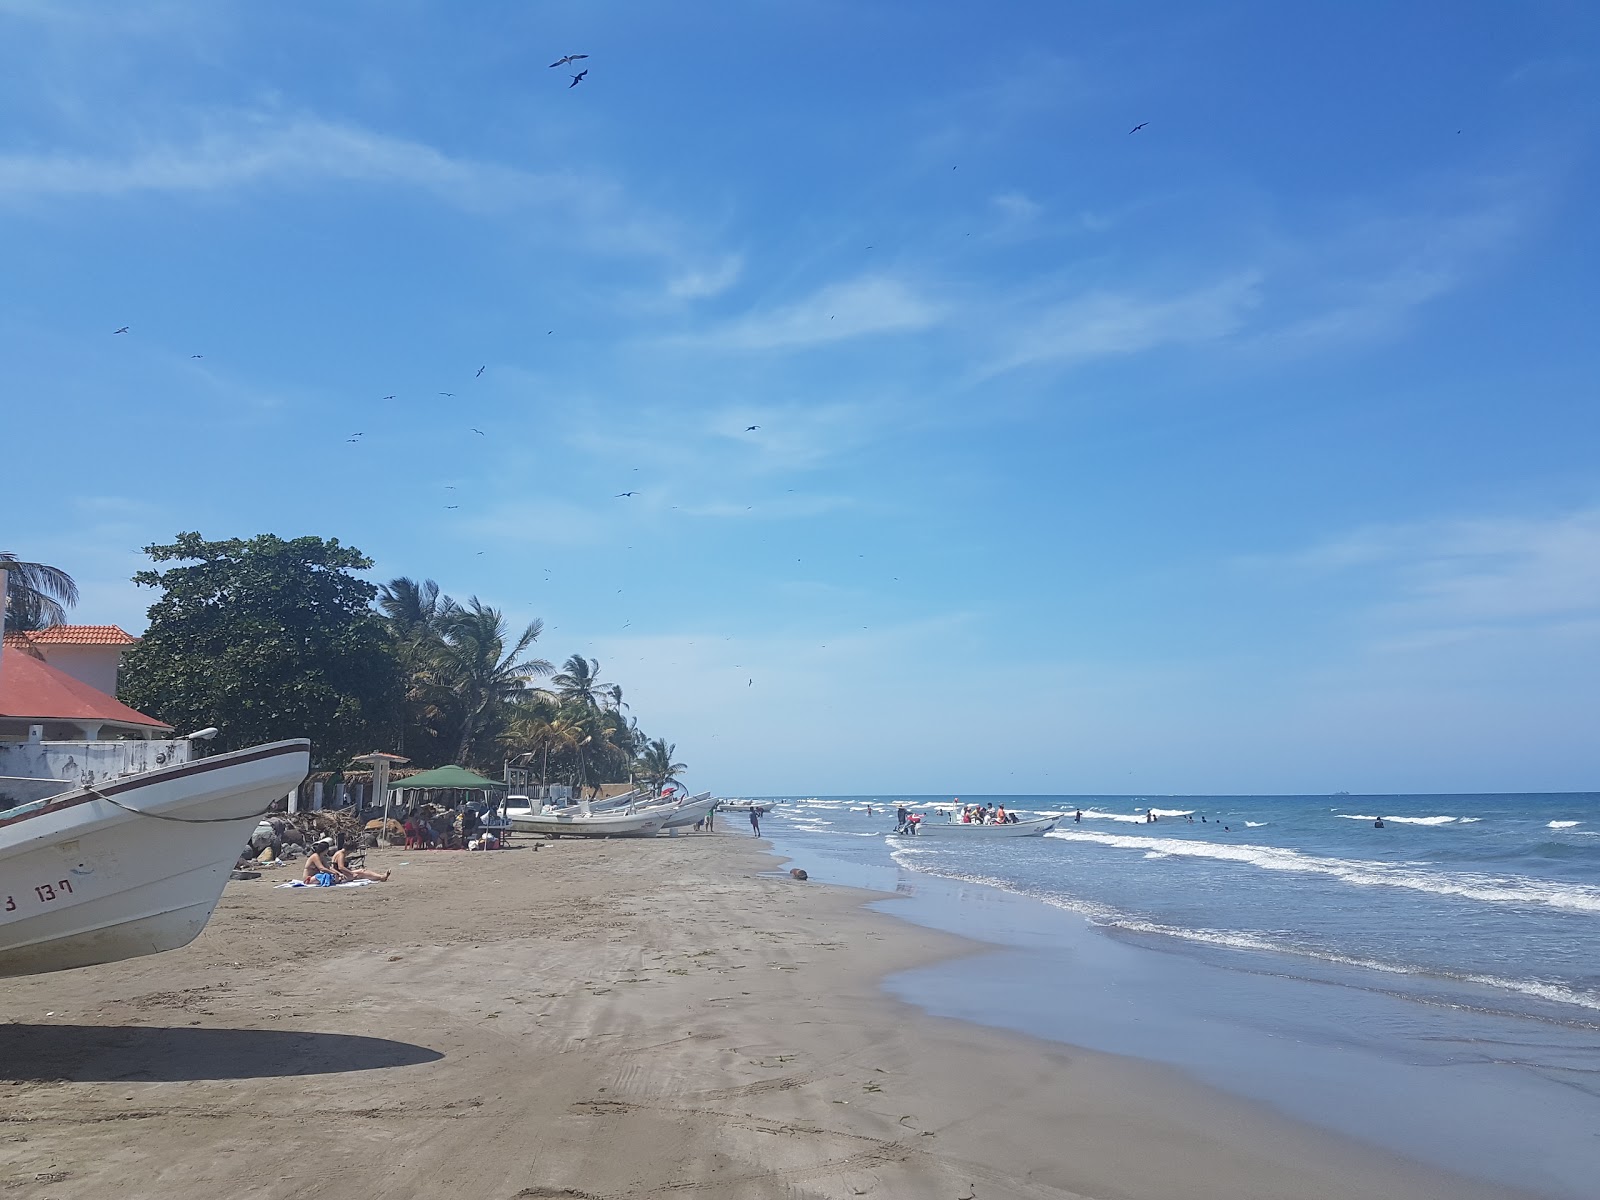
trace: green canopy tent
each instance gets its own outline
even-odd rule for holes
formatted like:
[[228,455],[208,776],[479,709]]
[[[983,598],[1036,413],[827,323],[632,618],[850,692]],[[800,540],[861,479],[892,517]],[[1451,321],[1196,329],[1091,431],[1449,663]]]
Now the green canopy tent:
[[456,765],[448,765],[391,781],[385,800],[385,836],[388,830],[387,817],[389,806],[389,797],[395,793],[415,790],[422,791],[486,792],[491,790],[502,791],[506,789],[506,784],[492,780]]

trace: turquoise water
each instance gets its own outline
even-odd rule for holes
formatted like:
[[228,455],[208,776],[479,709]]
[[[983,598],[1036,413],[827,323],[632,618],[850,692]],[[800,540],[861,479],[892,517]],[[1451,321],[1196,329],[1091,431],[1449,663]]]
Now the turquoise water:
[[1466,796],[1106,797],[962,797],[963,802],[999,801],[1020,814],[1064,813],[1055,831],[1042,838],[971,841],[889,838],[897,802],[934,815],[951,797],[786,798],[763,823],[779,847],[819,876],[900,891],[913,899],[885,910],[1007,946],[975,972],[969,964],[915,973],[892,984],[901,995],[937,1012],[1180,1065],[1210,1082],[1276,1104],[1297,1115],[1453,1168],[1559,1196],[1587,1196],[1600,1172],[1600,794]]

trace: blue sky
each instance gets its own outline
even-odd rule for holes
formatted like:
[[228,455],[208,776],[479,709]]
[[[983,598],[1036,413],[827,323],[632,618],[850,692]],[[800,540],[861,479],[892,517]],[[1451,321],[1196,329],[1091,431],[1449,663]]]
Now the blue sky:
[[334,535],[376,558],[375,580],[406,573],[546,622],[545,656],[596,655],[647,730],[675,740],[696,784],[728,793],[1586,790],[1599,776],[1593,720],[1600,688],[1600,222],[1600,8],[1581,2],[986,4],[749,0],[745,3],[88,3],[0,0],[0,387],[8,417],[4,548],[71,569],[85,588],[75,619],[143,627],[139,547],[182,531]]

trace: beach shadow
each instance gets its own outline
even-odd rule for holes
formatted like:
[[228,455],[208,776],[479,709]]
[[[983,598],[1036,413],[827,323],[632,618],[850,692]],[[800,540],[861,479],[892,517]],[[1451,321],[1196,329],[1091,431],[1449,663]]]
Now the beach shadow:
[[375,1037],[317,1032],[179,1027],[0,1024],[0,1080],[35,1082],[83,1082],[231,1080],[307,1076],[410,1066],[440,1060],[443,1054],[422,1046]]

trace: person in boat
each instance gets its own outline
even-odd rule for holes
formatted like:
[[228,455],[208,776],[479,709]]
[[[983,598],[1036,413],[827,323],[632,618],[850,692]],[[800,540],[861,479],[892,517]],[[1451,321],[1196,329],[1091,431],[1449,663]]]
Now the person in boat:
[[994,816],[994,822],[998,824],[1008,823],[1008,817],[1003,805],[997,805]]
[[356,880],[365,880],[377,882],[386,882],[390,876],[389,872],[376,872],[361,868],[353,868],[348,864],[348,850],[341,847],[333,853],[330,864],[341,882],[348,882]]

